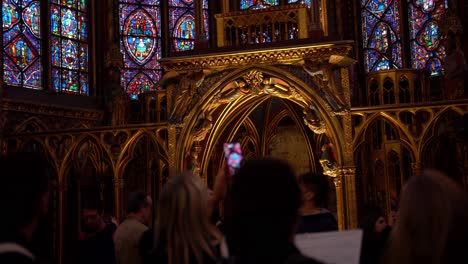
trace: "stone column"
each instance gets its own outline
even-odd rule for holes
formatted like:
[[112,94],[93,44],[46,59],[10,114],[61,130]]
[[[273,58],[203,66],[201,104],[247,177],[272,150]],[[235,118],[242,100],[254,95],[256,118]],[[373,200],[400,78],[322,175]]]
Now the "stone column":
[[176,150],[177,142],[177,126],[173,124],[169,124],[168,127],[168,155],[169,177],[176,175],[179,169],[178,168],[179,164],[177,161],[177,148]]
[[120,221],[122,220],[122,203],[123,189],[125,185],[125,183],[123,179],[121,178],[115,178],[114,181],[114,186],[115,212],[115,216],[119,222]]
[[58,264],[64,263],[64,243],[65,245],[64,237],[64,233],[66,228],[64,221],[65,215],[66,193],[66,186],[63,175],[58,175],[57,194],[57,199],[58,205],[57,203],[58,216],[57,223],[58,231],[57,229],[58,234],[57,249],[57,254]]
[[342,177],[343,176],[339,175],[332,179],[334,180],[333,181],[335,186],[336,193],[337,207],[338,224],[339,230],[344,230],[346,225],[345,224],[346,222],[344,208],[344,202],[342,184]]
[[208,42],[206,38],[206,33],[204,21],[203,0],[196,0],[194,1],[195,9],[195,27],[196,31],[195,36],[196,36],[195,43],[195,47],[196,49],[203,48],[207,48],[208,46]]
[[342,169],[342,173],[344,180],[345,184],[345,188],[347,213],[347,229],[354,229],[358,227],[358,215],[357,208],[356,185],[356,174],[355,176],[356,168],[354,167],[347,167]]
[[422,163],[418,161],[416,161],[411,163],[411,167],[413,176],[415,176],[419,175],[422,169]]
[[[358,227],[357,199],[356,188],[356,182],[354,158],[353,137],[352,117],[350,112],[348,112],[343,116],[342,121],[344,136],[343,159],[345,167],[341,168],[340,174],[344,176],[347,214],[347,228],[352,229]],[[343,92],[344,101],[348,106],[351,105],[351,88],[349,71],[350,73],[350,66],[340,68],[341,78],[341,84]]]

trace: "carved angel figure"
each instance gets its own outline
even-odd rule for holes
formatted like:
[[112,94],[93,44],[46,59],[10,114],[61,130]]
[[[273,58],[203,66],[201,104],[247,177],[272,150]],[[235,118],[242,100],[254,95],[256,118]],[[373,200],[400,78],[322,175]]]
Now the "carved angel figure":
[[169,119],[175,121],[181,121],[184,117],[195,96],[197,93],[198,89],[204,81],[204,75],[203,71],[199,71],[182,75],[179,79],[178,85],[171,87],[172,91],[170,92],[171,100],[171,105],[169,115]]
[[322,153],[321,157],[319,161],[323,169],[323,174],[332,177],[336,177],[338,169],[336,165],[336,160],[334,156],[332,145],[332,144],[328,143],[330,144],[324,144],[322,147]]
[[340,88],[341,86],[339,79],[336,75],[336,71],[341,67],[347,67],[355,63],[356,60],[345,56],[335,55],[331,55],[328,62],[320,65],[308,63],[303,63],[303,69],[312,77],[316,84],[320,87],[321,91],[321,95],[326,101],[332,109],[334,115],[343,115],[349,112],[349,106],[346,101]]
[[304,115],[303,119],[305,124],[316,134],[322,134],[326,132],[326,125],[324,121],[320,118],[318,113],[314,106],[312,106],[308,109],[304,109],[303,113]]
[[[199,125],[197,125],[195,129],[192,131],[191,136],[192,136],[194,141],[196,142],[200,142],[204,140],[212,128],[213,127],[211,114],[210,116],[209,114],[208,116],[204,118],[202,117],[199,121]],[[201,115],[204,116],[204,114]]]

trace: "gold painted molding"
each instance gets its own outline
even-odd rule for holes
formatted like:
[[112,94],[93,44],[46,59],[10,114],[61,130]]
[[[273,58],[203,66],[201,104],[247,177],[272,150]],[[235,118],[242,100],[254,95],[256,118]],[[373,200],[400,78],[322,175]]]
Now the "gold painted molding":
[[236,51],[227,53],[223,53],[202,55],[196,55],[188,57],[165,58],[160,60],[161,65],[165,71],[175,71],[182,72],[204,69],[216,69],[220,70],[230,68],[252,65],[262,65],[285,64],[303,63],[304,59],[322,62],[328,61],[329,57],[333,55],[341,55],[345,56],[349,55],[353,48],[353,41],[340,41],[338,42],[322,43],[306,45],[246,51]]

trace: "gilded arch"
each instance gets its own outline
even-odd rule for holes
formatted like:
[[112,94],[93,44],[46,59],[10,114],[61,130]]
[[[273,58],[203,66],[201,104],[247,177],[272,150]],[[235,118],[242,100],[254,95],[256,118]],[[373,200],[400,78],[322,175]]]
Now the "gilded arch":
[[[291,93],[283,94],[276,92],[270,94],[266,94],[262,92],[253,95],[249,94],[242,95],[236,98],[225,107],[221,112],[210,133],[214,134],[218,133],[218,129],[222,123],[230,123],[235,116],[236,111],[249,105],[253,108],[268,96],[276,96],[293,102],[304,108],[314,106],[320,114],[329,129],[329,137],[335,141],[336,149],[339,163],[343,165],[344,157],[345,136],[343,132],[343,126],[336,117],[331,116],[329,107],[325,101],[319,95],[316,87],[311,87],[282,69],[272,66],[265,66],[261,67],[253,66],[249,66],[234,71],[223,78],[214,85],[198,102],[193,109],[184,120],[184,125],[181,129],[179,138],[190,138],[191,131],[195,128],[198,118],[202,114],[213,110],[213,105],[218,106],[215,100],[223,88],[235,82],[240,78],[253,73],[261,73],[283,81],[290,86],[285,89],[290,89]],[[176,149],[179,150],[186,150],[191,148],[192,140],[180,140]],[[179,161],[176,167],[181,171],[183,165],[180,161],[184,160],[184,151],[178,151],[176,161]]]

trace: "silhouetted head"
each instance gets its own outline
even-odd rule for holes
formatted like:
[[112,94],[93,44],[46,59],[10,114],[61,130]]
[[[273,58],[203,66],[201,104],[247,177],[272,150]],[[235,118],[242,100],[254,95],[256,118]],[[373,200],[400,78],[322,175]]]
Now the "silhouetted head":
[[49,174],[47,161],[37,154],[31,153],[14,153],[0,158],[1,177],[0,178],[0,210],[3,214],[0,218],[0,235],[19,235],[25,227],[29,227],[31,224],[35,224],[48,213],[49,187]]
[[272,247],[284,245],[291,241],[293,232],[298,218],[298,210],[301,205],[301,193],[296,179],[292,169],[286,162],[273,159],[247,160],[239,171],[233,178],[231,193],[231,227],[230,227],[235,245],[243,255],[256,254],[266,254],[271,253]]
[[325,175],[316,173],[308,173],[298,176],[299,183],[303,197],[305,203],[313,203],[316,207],[321,208],[328,208],[328,202],[329,186],[327,177]]

